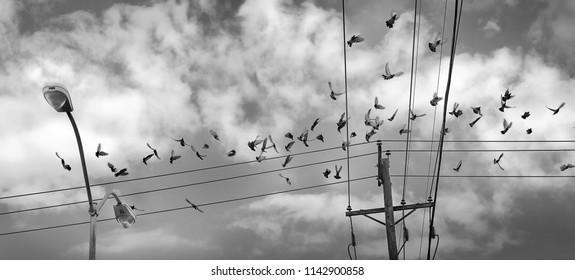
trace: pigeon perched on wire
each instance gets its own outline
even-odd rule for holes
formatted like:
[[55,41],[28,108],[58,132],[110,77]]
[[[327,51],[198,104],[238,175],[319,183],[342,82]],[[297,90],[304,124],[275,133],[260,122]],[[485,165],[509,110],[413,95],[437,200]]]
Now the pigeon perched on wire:
[[459,172],[462,165],[462,160],[460,160],[457,166],[458,167],[453,168],[454,171]]
[[481,116],[483,116],[480,105],[479,107],[471,107],[473,113],[477,114]]
[[259,138],[258,140],[259,136],[260,135],[258,135],[255,140],[251,141],[248,142],[248,147],[253,151],[255,151],[255,149],[257,146],[258,145],[264,141],[260,139]]
[[570,164],[564,164],[560,166],[560,171],[564,171],[570,168],[575,168],[575,165],[568,163]]
[[286,151],[291,152],[290,150],[294,144],[295,142],[296,141],[292,141],[288,143],[285,147]]
[[379,103],[378,98],[376,95],[374,102],[374,108],[382,110],[383,109],[385,109],[385,107],[380,104]]
[[232,157],[236,155],[236,150],[230,150],[227,154],[228,157]]
[[319,124],[320,120],[320,118],[317,118],[313,123],[310,129],[312,131],[313,131],[315,127]]
[[402,129],[400,129],[399,133],[400,135],[410,133],[411,131],[410,129],[406,129],[406,126],[405,123]]
[[567,103],[563,102],[562,102],[557,109],[553,109],[546,106],[546,108],[552,111],[554,116],[555,115],[559,112],[559,110]]
[[285,179],[288,185],[291,185],[291,182],[289,178],[284,176],[280,171],[279,175],[280,177]]
[[192,208],[202,213],[204,212],[202,210],[198,208],[198,206],[193,203],[187,198],[185,200],[190,204]]
[[524,112],[523,116],[522,114],[521,117],[523,119],[525,119],[529,117],[530,116],[530,112]]
[[440,101],[444,98],[440,97],[439,97],[437,92],[434,92],[433,97],[430,101],[431,106],[437,106],[439,102]]
[[326,169],[323,173],[324,177],[327,178],[328,178],[330,173],[331,173],[331,170],[326,168]]
[[513,98],[514,97],[516,96],[514,95],[512,95],[509,91],[509,89],[507,89],[504,94],[505,95],[501,96],[501,100],[504,102],[505,102]]
[[470,127],[473,127],[482,117],[480,116],[473,121],[469,123]]
[[293,140],[294,140],[294,139],[293,135],[289,132],[285,134],[285,137],[290,139]]
[[500,162],[501,158],[503,157],[504,153],[501,153],[499,157],[497,159],[493,159],[493,163],[498,165],[501,170],[505,170],[501,167]]
[[127,168],[124,168],[122,169],[113,175],[116,177],[129,175],[128,171],[127,173]]
[[214,130],[210,129],[209,131],[210,133],[214,138],[215,139],[219,141],[220,141],[219,136]]
[[417,119],[415,118],[421,117],[427,115],[425,114],[418,115],[416,114],[411,110],[409,111],[410,113],[410,119],[413,121]]
[[174,155],[174,150],[171,151],[171,156],[169,160],[171,165],[172,164],[174,163],[172,162],[178,159],[182,157],[179,155]]
[[463,113],[461,109],[458,109],[459,105],[459,103],[455,102],[453,106],[453,108],[451,112],[448,113],[452,115],[453,115],[458,118],[458,117],[462,115]]
[[179,140],[172,138],[172,140],[173,140],[180,143],[181,146],[183,147],[187,145],[189,145],[185,142],[184,138],[179,139]]
[[97,149],[96,153],[95,154],[98,159],[101,156],[106,156],[109,154],[101,150],[101,143],[99,143]]
[[532,128],[528,128],[526,131],[527,134],[531,134],[532,132]]
[[338,122],[337,123],[337,129],[341,134],[341,129],[346,125],[349,119],[349,117],[347,118],[345,118],[345,111],[341,116]]
[[57,152],[55,153],[57,157],[61,160],[62,167],[67,170],[70,171],[71,171],[71,166],[65,163],[65,160],[59,156],[59,155]]
[[284,167],[285,168],[288,163],[293,159],[293,156],[289,155],[285,158],[285,159],[283,163],[282,162],[282,167]]
[[388,121],[391,121],[389,122],[393,121],[398,111],[398,109],[396,109],[393,114],[389,119],[388,117]]
[[154,156],[153,152],[152,154],[150,154],[144,157],[143,159],[143,163],[146,165],[147,165],[147,161],[153,157]]
[[341,179],[340,173],[343,167],[343,165],[338,168],[337,163],[335,166],[335,170],[336,174],[334,176],[335,179]]
[[399,18],[399,16],[396,12],[392,12],[390,19],[389,18],[386,22],[386,26],[389,28],[393,28],[393,27],[395,23]]
[[347,42],[347,43],[351,48],[354,43],[359,43],[365,40],[364,39],[364,38],[359,35],[352,35],[352,37]]
[[331,82],[328,82],[328,85],[330,89],[330,95],[331,99],[336,100],[337,98],[337,96],[339,96],[345,93],[343,92],[337,92],[337,93],[333,91],[332,87]]
[[404,74],[405,73],[401,72],[391,73],[389,69],[388,63],[386,63],[385,68],[385,73],[381,75],[385,80],[389,80],[395,77],[398,77]]
[[116,173],[117,170],[114,165],[109,162],[107,164],[110,169],[112,173]]
[[152,148],[149,143],[146,143],[148,147],[152,150],[155,156],[160,160],[161,160],[156,149]]
[[505,134],[511,127],[513,123],[511,122],[508,123],[505,118],[503,121],[503,131],[502,129],[501,134]]

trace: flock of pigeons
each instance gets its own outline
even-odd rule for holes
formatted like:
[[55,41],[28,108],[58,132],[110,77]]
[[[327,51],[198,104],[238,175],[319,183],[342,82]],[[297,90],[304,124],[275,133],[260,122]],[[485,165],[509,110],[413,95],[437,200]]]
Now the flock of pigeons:
[[[317,141],[325,142],[322,133],[310,137],[309,131],[313,131],[320,122],[320,118],[316,118],[308,131],[307,127],[295,139],[291,132],[287,132],[284,136],[290,140],[284,147],[287,152],[291,153],[291,149],[298,139],[304,146],[309,147],[308,142]],[[258,163],[266,159],[265,153],[270,149],[274,149],[276,153],[279,153],[277,146],[270,134],[261,140],[259,135],[253,140],[248,142],[247,146],[253,151],[260,152],[255,158]],[[371,107],[364,116],[364,124],[372,129],[364,135],[367,142],[376,134],[383,122],[379,116],[371,118]],[[516,96],[510,93],[508,88],[501,97],[499,111],[503,112],[507,109],[514,108],[506,103]],[[201,161],[208,155],[200,153],[199,149],[188,143],[183,138],[177,139],[171,138],[183,147],[190,146],[191,150]],[[157,150],[148,143],[145,144],[152,151],[141,160],[146,166],[153,157],[161,160]],[[387,62],[382,77],[385,81],[401,76],[404,72],[391,72]],[[112,163],[108,162],[108,166],[115,177],[129,175],[127,168],[117,169]],[[349,119],[344,112],[336,124],[338,133],[347,125]],[[471,107],[472,112],[479,116],[468,124],[472,128],[483,116],[480,107]],[[429,50],[435,53],[438,46],[445,43],[438,37],[428,44]],[[464,113],[459,107],[459,103],[455,102],[449,114],[458,118]],[[354,35],[346,42],[350,48],[355,44],[363,42],[364,38],[359,35]],[[331,99],[335,100],[346,92],[334,92],[331,82],[328,82]],[[391,18],[386,21],[386,26],[391,29],[399,18],[396,13],[392,13]],[[436,92],[430,101],[431,106],[437,106],[442,99]],[[502,134],[506,134],[513,124],[504,119]],[[102,147],[99,143],[95,154],[97,158],[109,155],[100,148]],[[182,157],[172,150],[169,160],[170,164]],[[419,118],[427,114],[417,114],[410,109],[410,120],[414,121]],[[284,169],[293,159],[292,155],[288,154],[281,165]],[[336,164],[334,179],[341,179],[340,173],[343,167]],[[71,171],[71,166],[65,163],[64,159],[56,152],[56,156],[60,159],[64,169]],[[374,106],[375,110],[382,110],[386,108],[379,103],[378,97],[375,97]],[[555,116],[566,103],[563,102],[555,109],[547,107]],[[196,205],[186,198],[186,202],[194,209],[202,213],[204,212]],[[493,159],[493,164],[497,164],[503,170],[500,162],[504,154],[502,152],[497,159]],[[209,132],[215,140],[220,141],[219,134],[210,128]],[[560,167],[561,171],[575,167],[573,164],[565,164]],[[291,180],[280,172],[278,175],[285,180],[287,184],[291,185]],[[393,122],[398,112],[397,108],[387,120]],[[345,139],[340,147],[345,151],[350,144]],[[328,178],[332,171],[328,167],[323,173],[324,178]],[[412,132],[404,127],[398,131],[400,135]],[[237,151],[233,149],[226,153],[228,157],[234,157]],[[453,170],[459,172],[463,162],[461,159],[458,164]],[[526,120],[531,114],[527,111],[521,117]],[[350,139],[358,136],[356,132],[350,132]],[[206,150],[210,148],[209,144],[204,144],[201,149]],[[527,128],[526,133],[531,134],[533,129]],[[447,128],[442,133],[449,133],[449,129]]]

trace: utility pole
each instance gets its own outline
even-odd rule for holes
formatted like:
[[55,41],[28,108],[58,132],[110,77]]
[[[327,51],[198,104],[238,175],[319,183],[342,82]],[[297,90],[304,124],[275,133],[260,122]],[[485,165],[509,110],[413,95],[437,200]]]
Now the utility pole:
[[[386,151],[387,158],[382,158],[382,152],[381,141],[378,141],[378,174],[377,179],[378,185],[383,185],[384,208],[362,209],[354,211],[350,211],[346,212],[346,216],[350,216],[362,215],[383,225],[386,227],[387,241],[390,260],[398,260],[398,253],[395,229],[396,225],[419,208],[429,208],[433,206],[433,202],[410,204],[398,206],[393,206],[391,183],[389,169],[389,158],[390,152]],[[394,219],[394,211],[403,211],[405,210],[412,210],[396,222]],[[385,223],[368,215],[371,214],[375,214],[378,213],[385,213]]]

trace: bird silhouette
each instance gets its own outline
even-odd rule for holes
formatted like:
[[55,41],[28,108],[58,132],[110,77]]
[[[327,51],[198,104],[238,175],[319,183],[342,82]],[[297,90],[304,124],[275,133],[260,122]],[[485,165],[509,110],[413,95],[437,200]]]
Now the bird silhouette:
[[296,138],[301,141],[306,147],[309,147],[308,143],[307,145],[308,138],[308,134],[309,132],[307,128],[301,133],[303,134],[299,134],[301,135]]
[[417,119],[415,118],[421,117],[427,115],[425,114],[418,115],[416,114],[411,110],[409,111],[410,113],[410,119],[413,121]]
[[341,134],[341,129],[346,125],[349,119],[350,118],[345,118],[345,111],[341,116],[337,124],[337,129]]
[[501,158],[503,157],[504,153],[501,153],[499,157],[497,159],[493,159],[493,163],[498,165],[501,170],[505,170],[501,167],[500,162]]
[[389,80],[395,77],[398,77],[402,75],[404,73],[402,72],[391,73],[389,69],[388,63],[386,63],[385,68],[385,73],[381,75],[385,80]]
[[340,173],[343,167],[343,165],[338,168],[337,163],[335,166],[335,170],[336,174],[334,176],[335,179],[341,179]]
[[179,139],[179,140],[173,138],[171,139],[177,142],[179,142],[182,147],[188,145],[185,141],[184,138]]
[[286,151],[291,152],[290,150],[294,144],[295,142],[296,141],[292,141],[288,143],[285,147]]
[[219,136],[214,130],[210,129],[209,131],[210,133],[214,138],[215,139],[219,141],[220,141]]
[[139,209],[134,205],[130,205],[130,208],[133,210],[141,211],[142,212],[146,210],[142,209]]
[[257,138],[259,138],[259,135],[258,135],[255,140],[251,141],[248,142],[248,147],[253,151],[255,151],[255,149],[257,146],[258,145],[264,141]]
[[110,169],[112,173],[116,173],[117,170],[114,165],[109,162],[107,164]]
[[153,152],[152,154],[150,154],[144,157],[143,159],[143,163],[146,165],[147,165],[147,161],[153,157],[154,156]]
[[437,47],[443,43],[441,39],[442,38],[437,38],[431,42],[428,43],[428,48],[429,46],[430,51],[435,52],[436,52]]
[[261,152],[262,153],[266,152],[267,140],[269,139],[267,138],[268,137],[264,138],[262,143]]
[[440,97],[439,97],[437,92],[434,92],[433,97],[430,101],[431,106],[437,106],[439,102],[440,101],[444,98]]
[[328,82],[328,85],[330,89],[330,95],[331,99],[336,100],[337,98],[337,96],[339,96],[345,93],[343,92],[337,92],[337,93],[333,91],[332,87],[331,82]]
[[199,207],[193,203],[187,198],[185,200],[190,204],[192,208],[202,213],[204,213],[201,209],[197,208]]
[[513,98],[514,97],[516,96],[514,95],[512,95],[509,91],[509,89],[507,89],[504,94],[504,95],[501,96],[501,100],[504,102],[505,102]]
[[202,160],[204,160],[202,159],[208,155],[203,155],[198,152],[200,151],[197,151],[196,154],[196,156]]
[[503,121],[503,128],[504,128],[501,132],[501,134],[505,134],[511,127],[513,123],[511,122],[508,123],[505,118]]
[[458,109],[459,105],[459,103],[455,102],[453,106],[453,108],[451,112],[448,113],[452,115],[453,115],[457,118],[463,114],[462,110]]
[[285,137],[290,139],[293,140],[294,140],[294,139],[293,135],[289,132],[285,134]]
[[121,176],[125,176],[130,174],[127,172],[127,168],[124,168],[122,169],[113,175],[116,177]]
[[530,112],[524,112],[523,116],[522,114],[521,117],[523,119],[525,119],[529,117],[530,116]]
[[462,165],[462,160],[460,160],[457,166],[458,167],[453,168],[454,171],[459,172]]
[[271,145],[272,144],[269,148],[273,148],[276,152],[276,153],[280,153],[279,152],[277,149],[275,142],[273,140],[271,135],[268,136],[268,137],[270,141]]
[[148,147],[152,150],[155,156],[160,160],[161,160],[156,149],[152,148],[150,144],[148,143],[146,143]]
[[65,160],[59,156],[57,152],[55,153],[57,157],[61,160],[62,167],[67,170],[70,171],[71,171],[71,166],[65,163]]
[[389,119],[388,117],[388,121],[391,121],[389,122],[393,121],[398,111],[398,109],[396,109],[393,114]]
[[265,157],[267,156],[263,156],[263,152],[259,152],[261,153],[257,156],[256,155],[256,160],[259,164],[260,163],[267,158]]
[[526,131],[527,134],[531,134],[532,132],[532,128],[528,128]]
[[324,142],[324,138],[322,134],[318,134],[320,135],[317,135],[315,139],[320,140],[322,142]]
[[574,168],[575,166],[575,165],[568,163],[569,164],[564,164],[560,166],[560,171],[564,171],[570,168]]
[[481,116],[483,116],[480,105],[479,107],[471,107],[473,113],[477,114]]
[[317,118],[313,123],[310,129],[312,131],[313,131],[315,127],[319,124],[320,120],[320,118]]
[[446,127],[443,131],[442,134],[445,135],[450,132],[452,131],[450,129]]
[[96,153],[95,154],[98,159],[101,156],[106,156],[109,154],[101,150],[101,143],[99,143],[97,149]]
[[370,142],[370,138],[376,134],[376,132],[374,128],[372,128],[372,130],[366,133],[365,138],[367,142]]
[[[364,124],[367,126],[371,126],[371,123],[373,119],[370,118],[371,108],[370,108],[364,116]],[[342,117],[343,119],[343,114]]]
[[352,37],[347,42],[347,43],[351,48],[354,43],[359,43],[365,40],[364,39],[364,38],[359,35],[352,35]]
[[398,13],[392,12],[390,19],[389,18],[386,22],[386,26],[389,28],[393,28],[393,27],[395,23],[399,18],[399,15],[396,14]]
[[326,169],[323,173],[324,177],[327,178],[328,178],[330,173],[331,173],[331,170],[326,168]]
[[205,143],[202,148],[203,149],[208,149],[211,147],[209,145]]
[[291,182],[289,178],[284,176],[280,171],[279,175],[280,177],[285,179],[288,185],[291,185]]
[[402,129],[400,129],[399,133],[400,135],[409,133],[412,131],[408,129],[406,129],[406,127],[405,123]]
[[349,142],[345,140],[344,139],[341,145],[341,147],[345,152],[348,146],[349,148]]
[[227,154],[228,157],[232,157],[236,155],[236,151],[234,150],[230,150]]
[[351,131],[350,138],[356,137],[357,136],[356,132],[352,132]]
[[378,109],[382,110],[380,109],[385,109],[385,107],[379,104],[378,98],[376,95],[374,102],[374,108]]
[[284,167],[285,168],[288,163],[293,159],[293,156],[289,155],[285,158],[285,159],[283,163],[282,162],[282,167]]
[[469,123],[470,127],[473,127],[482,117],[480,116],[473,121]]
[[511,106],[507,105],[506,101],[503,100],[503,97],[501,97],[501,102],[500,100],[501,108],[500,106],[499,111],[504,112],[505,109],[511,108],[515,108],[515,106]]
[[557,109],[553,109],[546,106],[546,108],[552,111],[554,116],[555,115],[559,112],[559,110],[567,103],[563,102],[562,102]]
[[179,155],[174,155],[174,150],[171,151],[171,156],[169,160],[171,165],[172,164],[174,163],[172,162],[178,159],[182,157]]

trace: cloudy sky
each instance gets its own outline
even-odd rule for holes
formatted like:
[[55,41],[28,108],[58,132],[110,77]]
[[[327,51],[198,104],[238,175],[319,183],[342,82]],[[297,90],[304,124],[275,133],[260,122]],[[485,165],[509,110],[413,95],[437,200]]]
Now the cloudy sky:
[[[108,191],[116,191],[125,203],[145,210],[128,231],[113,221],[112,200],[103,207],[98,225],[97,253],[99,259],[346,259],[351,227],[345,213],[348,204],[346,152],[339,148],[346,135],[336,131],[336,122],[346,108],[344,95],[332,101],[327,83],[331,81],[335,91],[344,91],[342,15],[341,1],[325,0],[170,1],[8,0],[0,1],[0,171],[0,259],[87,259],[88,251],[87,199],[75,137],[66,115],[54,111],[42,97],[42,86],[49,82],[60,82],[69,89],[85,150],[94,199],[99,199]],[[575,63],[575,1],[476,1],[467,0],[464,4],[448,107],[458,102],[464,115],[457,118],[447,114],[447,141],[468,140],[472,142],[445,142],[435,223],[440,238],[437,259],[575,259],[573,169],[559,171],[562,164],[573,163]],[[408,121],[414,6],[412,1],[368,1],[346,2],[346,37],[360,33],[366,40],[347,48],[349,129],[359,136],[351,139],[349,174],[351,193],[349,197],[353,210],[383,207],[382,194],[376,183],[376,140],[388,140],[382,147],[393,151],[390,157],[394,203],[400,204],[404,185],[406,203],[425,202],[435,155],[425,151],[437,147],[427,142],[412,142],[404,181],[406,135],[397,133]],[[437,140],[443,107],[429,105],[434,92],[445,95],[455,1],[443,1],[435,0],[422,3],[413,102],[415,113],[427,115],[412,121],[411,140]],[[360,215],[353,219],[358,259],[388,259],[384,227]],[[406,259],[425,258],[427,226],[428,212],[419,210],[405,220],[411,236],[404,249]],[[287,131],[297,136],[317,118],[322,119],[309,138],[321,133],[326,142],[312,141],[307,148],[297,140],[291,151],[296,156],[284,169],[281,164],[286,157]],[[375,136],[366,145],[363,118],[377,96],[385,109],[370,112],[386,120]],[[247,141],[272,135],[280,153],[268,149],[264,162],[253,162],[259,154],[248,149]],[[426,43],[443,34],[446,40],[442,52],[430,53]],[[170,138],[183,138],[207,157],[202,160]],[[504,113],[497,110],[506,88],[515,95]],[[404,71],[403,75],[386,81],[380,76],[387,61],[392,71]],[[130,172],[128,176],[115,178],[107,166],[107,161]],[[151,152],[146,143],[157,149],[162,160],[152,158],[146,166],[141,159]],[[467,125],[477,117],[469,107],[481,106],[484,115],[473,128]],[[392,30],[384,26],[392,11],[400,16]],[[341,180],[333,178],[335,164],[344,166]],[[71,165],[71,171],[63,170],[55,151]],[[514,124],[505,135],[501,134],[503,119]],[[555,108],[563,102],[567,103],[556,116],[544,106]],[[98,142],[109,156],[95,158]],[[200,206],[204,214],[189,208],[185,198]],[[170,165],[168,158],[172,150],[182,157]],[[504,152],[500,169],[492,160]],[[219,132],[220,142],[211,137],[209,129]],[[327,167],[333,171],[327,179],[321,174]],[[452,170],[461,159],[463,163],[459,173]],[[387,120],[397,108],[399,112],[393,122]],[[238,154],[232,158],[225,154],[234,148]],[[520,117],[527,110],[532,115],[525,120]],[[291,186],[277,174],[290,177]],[[64,226],[52,229],[29,231],[53,226]]]

